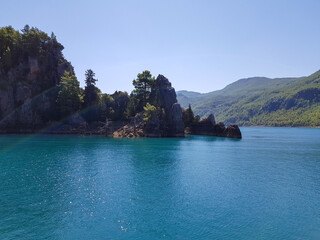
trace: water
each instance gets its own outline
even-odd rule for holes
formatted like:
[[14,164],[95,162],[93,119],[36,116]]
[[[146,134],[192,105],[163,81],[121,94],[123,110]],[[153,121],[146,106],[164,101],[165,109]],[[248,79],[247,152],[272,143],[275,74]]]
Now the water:
[[199,136],[191,136],[184,139],[116,139],[100,137],[76,136],[48,136],[0,135],[0,239],[252,239],[320,239],[320,129],[272,128],[242,128],[243,139],[239,140]]

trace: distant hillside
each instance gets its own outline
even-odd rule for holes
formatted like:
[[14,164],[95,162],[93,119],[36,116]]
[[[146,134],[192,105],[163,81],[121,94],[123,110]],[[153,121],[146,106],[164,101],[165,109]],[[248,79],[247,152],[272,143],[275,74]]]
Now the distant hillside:
[[239,80],[225,87],[224,89],[204,94],[192,92],[191,94],[187,91],[180,91],[177,93],[178,99],[182,106],[187,107],[190,103],[196,115],[205,116],[212,112],[215,114],[217,121],[222,121],[228,124],[234,123],[242,125],[256,125],[279,126],[320,126],[320,71],[319,71],[307,77],[295,78],[280,78],[272,79],[261,77],[248,78]]

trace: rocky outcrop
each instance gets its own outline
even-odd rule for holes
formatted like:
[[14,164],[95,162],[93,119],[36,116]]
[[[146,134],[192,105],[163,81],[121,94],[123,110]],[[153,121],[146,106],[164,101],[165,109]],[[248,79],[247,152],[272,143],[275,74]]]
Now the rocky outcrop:
[[116,138],[130,138],[143,137],[147,137],[146,133],[145,135],[146,121],[143,120],[143,115],[142,113],[138,113],[135,117],[133,117],[129,123],[123,126],[117,130],[113,132],[113,137]]
[[238,139],[242,138],[242,135],[240,130],[238,126],[239,125],[231,125],[227,127],[224,132],[225,136],[225,137],[236,138],[240,138]]
[[176,93],[169,80],[162,75],[159,75],[155,81],[155,85],[150,94],[150,103],[158,108],[147,121],[143,119],[143,112],[138,114],[132,119],[130,123],[125,126],[117,131],[112,135],[115,137],[184,137],[184,124],[182,118],[182,110],[180,104],[177,103]]
[[238,125],[231,125],[227,127],[222,123],[220,123],[216,124],[215,119],[213,114],[211,114],[206,118],[202,119],[198,122],[195,122],[190,125],[190,127],[186,128],[186,133],[196,135],[204,135],[221,137],[238,138],[242,138],[242,135]]
[[[168,79],[162,75],[158,75],[158,76],[155,82],[155,86],[150,95],[150,102],[154,105],[164,110],[164,114],[157,114],[158,118],[156,117],[147,123],[146,127],[148,128],[147,134],[157,135],[160,137],[184,137],[184,124],[182,118],[182,110],[180,105],[177,101],[177,98],[175,90],[171,85]],[[158,122],[158,126],[157,130],[153,130],[155,129],[147,126],[152,124],[153,126],[154,122]]]
[[73,73],[73,68],[70,63],[65,60],[60,49],[53,49],[50,53],[44,56],[30,56],[18,58],[17,62],[9,69],[0,69],[0,132],[34,132],[47,126],[51,122],[57,119],[55,108],[57,92],[56,87],[60,80],[65,70]]

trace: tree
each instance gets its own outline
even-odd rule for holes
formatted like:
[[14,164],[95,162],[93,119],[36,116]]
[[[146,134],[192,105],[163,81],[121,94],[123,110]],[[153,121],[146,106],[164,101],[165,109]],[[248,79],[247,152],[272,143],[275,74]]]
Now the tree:
[[189,106],[187,110],[187,121],[191,123],[194,121],[194,114],[192,110],[190,103]]
[[127,109],[129,101],[129,96],[127,92],[116,91],[116,92],[111,95],[109,95],[109,98],[107,98],[105,103],[106,107],[106,114],[107,118],[113,120],[113,121],[122,120],[126,120],[128,117],[127,113]]
[[183,116],[182,116],[184,124],[186,125],[184,126],[190,126],[193,122],[197,121],[199,121],[195,119],[194,114],[192,110],[190,103],[188,108],[183,110]]
[[137,96],[140,101],[141,105],[141,107],[146,105],[148,99],[150,94],[150,92],[154,84],[155,80],[155,78],[151,75],[150,71],[146,70],[137,75],[137,79],[133,80],[133,85],[135,88],[134,92]]
[[21,40],[21,36],[19,32],[15,30],[10,26],[6,27],[0,28],[0,70],[8,71],[17,61],[18,56],[21,52],[19,48],[19,43]]
[[94,78],[95,74],[91,69],[88,69],[85,73],[85,82],[86,84],[84,92],[84,107],[87,107],[98,104],[99,100],[99,94],[101,91],[95,85],[98,80]]
[[79,111],[81,105],[82,99],[81,93],[79,85],[79,82],[75,76],[66,71],[61,79],[61,81],[59,85],[58,86],[59,90],[56,102],[57,102],[57,106],[60,114],[60,117],[65,117],[70,115],[78,111]]
[[30,26],[28,24],[24,26],[24,27],[21,31],[22,33],[27,34],[28,34],[30,30]]
[[139,101],[137,97],[134,93],[131,93],[129,97],[129,101],[128,102],[127,107],[124,114],[126,119],[129,119],[137,114],[139,111],[140,110],[142,110],[142,108],[140,109],[139,106]]
[[94,85],[95,86],[97,79],[93,78],[95,77],[95,73],[90,69],[88,69],[85,73],[85,80],[86,86],[90,86]]
[[87,109],[84,111],[83,116],[88,122],[99,121],[101,120],[101,117],[102,113],[106,110],[100,111],[103,109],[101,106],[102,103],[101,96],[102,95],[100,89],[95,86],[97,81],[98,81],[95,77],[95,73],[90,69],[88,69],[85,73],[85,81],[86,85],[84,91],[84,100],[83,107]]

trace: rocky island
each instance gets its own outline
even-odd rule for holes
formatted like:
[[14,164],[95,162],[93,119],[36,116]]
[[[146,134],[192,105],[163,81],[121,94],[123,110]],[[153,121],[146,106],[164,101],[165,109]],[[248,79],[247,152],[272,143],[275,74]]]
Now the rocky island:
[[[188,118],[188,113],[193,110],[182,109],[180,105],[177,101],[175,89],[171,85],[167,78],[160,74],[155,81],[155,85],[150,94],[150,102],[154,103],[158,108],[155,108],[153,113],[147,121],[142,116],[147,114],[144,112],[138,114],[127,124],[113,133],[113,137],[184,137],[184,134],[202,135],[237,138],[242,138],[239,127],[236,125],[231,125],[226,128],[223,123],[216,124],[213,114],[206,118],[197,121],[194,117],[191,121]],[[186,125],[190,126],[185,128]]]
[[21,32],[9,27],[0,28],[0,133],[40,133],[63,134],[92,134],[109,135],[117,138],[130,137],[183,137],[187,134],[217,136],[222,137],[241,138],[241,132],[237,125],[231,125],[227,127],[222,123],[216,123],[212,114],[207,118],[201,120],[198,116],[194,116],[190,105],[188,109],[182,108],[178,102],[175,90],[167,78],[160,74],[155,79],[148,70],[139,73],[133,83],[134,89],[130,95],[125,92],[117,91],[112,94],[102,93],[96,85],[95,73],[90,69],[85,72],[85,89],[81,88],[72,66],[64,57],[62,53],[63,47],[57,40],[54,34],[50,36],[36,28],[30,28],[27,24]]

